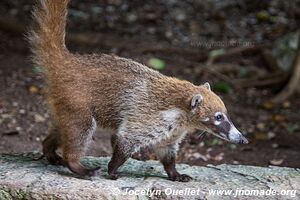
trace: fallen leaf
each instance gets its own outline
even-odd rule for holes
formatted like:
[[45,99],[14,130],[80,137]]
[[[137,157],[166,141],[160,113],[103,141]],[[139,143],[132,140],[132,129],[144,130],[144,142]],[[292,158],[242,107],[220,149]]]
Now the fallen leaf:
[[148,61],[148,65],[153,68],[157,70],[162,70],[164,69],[166,64],[165,63],[164,61],[158,58],[150,58]]
[[44,117],[39,114],[35,114],[34,117],[35,122],[40,123],[47,121],[46,120]]
[[235,160],[234,159],[233,164],[240,164],[240,162]]
[[265,125],[264,123],[260,122],[261,123],[257,123],[256,126],[260,131],[264,130],[266,126]]
[[256,132],[254,135],[255,139],[258,140],[268,140],[269,138],[267,133],[263,132]]
[[209,57],[214,57],[222,55],[225,53],[225,49],[216,49],[209,52]]
[[9,119],[13,117],[12,116],[11,114],[3,114],[2,113],[1,118],[5,119]]
[[217,154],[219,155],[213,156],[212,155],[211,160],[218,161],[220,161],[224,159],[224,153],[223,152],[221,153]]
[[277,136],[276,135],[274,132],[273,132],[269,132],[267,133],[268,139],[272,139]]
[[275,160],[270,160],[270,164],[273,165],[281,165],[283,163],[284,159],[273,159]]
[[287,119],[287,117],[283,115],[275,115],[272,117],[273,121],[280,122],[286,121]]
[[284,101],[282,105],[284,109],[285,108],[289,108],[291,105],[292,104],[288,101]]
[[29,89],[30,93],[35,94],[39,92],[39,89],[35,86],[30,86]]
[[203,159],[201,160],[206,161],[209,159],[204,155],[200,154],[199,152],[196,152],[191,155],[196,159]]
[[19,112],[21,114],[25,114],[26,112],[26,110],[24,109],[20,109]]
[[250,146],[245,146],[240,149],[243,151],[253,151],[253,148]]
[[264,107],[262,108],[268,109],[272,109],[274,107],[274,103],[270,102],[264,102],[262,106]]
[[268,12],[264,10],[257,12],[256,15],[257,20],[265,22],[265,21],[269,21],[270,20],[270,16]]

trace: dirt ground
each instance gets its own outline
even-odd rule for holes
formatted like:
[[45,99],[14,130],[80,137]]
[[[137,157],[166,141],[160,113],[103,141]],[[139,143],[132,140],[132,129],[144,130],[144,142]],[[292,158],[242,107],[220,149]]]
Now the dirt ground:
[[[192,3],[184,3],[177,1],[173,4],[154,3],[147,1],[142,5],[136,1],[121,1],[111,1],[107,4],[100,3],[97,8],[95,0],[85,4],[74,1],[71,5],[71,13],[68,31],[73,32],[100,32],[105,36],[112,36],[112,41],[103,41],[103,45],[82,45],[68,42],[69,49],[74,52],[84,53],[99,52],[113,53],[145,63],[152,57],[160,58],[165,61],[166,67],[160,71],[164,74],[188,80],[196,84],[209,81],[214,87],[223,77],[201,68],[205,60],[205,55],[210,49],[195,47],[185,39],[193,37],[195,41],[208,41],[213,38],[217,41],[226,41],[231,38],[246,39],[254,43],[271,42],[277,38],[296,29],[299,22],[299,16],[285,16],[284,8],[278,7],[273,8],[283,11],[281,15],[289,20],[289,24],[271,23],[267,24],[256,22],[242,30],[238,29],[240,21],[250,22],[258,8],[244,7],[235,4],[224,7],[216,3],[214,9],[208,5],[200,5],[196,8]],[[250,139],[251,143],[247,145],[236,145],[225,142],[208,135],[200,138],[201,131],[190,135],[182,142],[177,161],[194,165],[219,164],[225,163],[262,166],[275,165],[300,168],[300,95],[296,96],[280,105],[275,105],[267,103],[279,90],[282,85],[273,85],[266,87],[246,87],[242,89],[232,87],[228,92],[217,91],[227,106],[231,118],[238,128]],[[30,52],[22,34],[0,29],[0,153],[23,152],[37,150],[41,151],[41,142],[46,136],[50,121],[43,95],[45,90],[45,85],[41,73],[41,68],[32,64],[30,60]],[[254,68],[270,74],[271,70],[262,58],[260,51],[242,53],[222,59],[217,63],[217,67],[228,66],[238,66],[242,69],[248,70]],[[0,11],[4,12],[3,16],[27,24],[29,20],[28,14],[33,2],[24,0],[17,2],[5,0],[0,3]],[[88,153],[89,155],[104,156],[111,154],[110,139],[110,132],[103,130],[97,130]],[[141,152],[133,156],[138,159],[155,159],[150,150],[146,149]],[[220,20],[230,21],[233,28],[225,28],[220,25]],[[263,10],[270,5],[262,3],[258,10]],[[194,22],[200,26],[200,30],[191,27]],[[235,9],[242,10],[234,15],[230,14]],[[236,79],[240,75],[232,74],[230,79]],[[175,15],[172,11],[165,13],[166,9],[176,10]],[[197,8],[205,11],[201,14],[197,13]],[[106,11],[97,13],[101,6]],[[194,37],[193,32],[197,32],[198,37]],[[125,41],[124,46],[118,41]],[[238,34],[233,33],[235,28]]]

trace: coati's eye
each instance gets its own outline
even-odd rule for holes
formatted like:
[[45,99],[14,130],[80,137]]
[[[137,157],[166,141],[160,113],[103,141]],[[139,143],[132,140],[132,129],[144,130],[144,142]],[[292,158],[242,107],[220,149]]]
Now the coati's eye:
[[216,120],[219,121],[223,120],[223,115],[221,114],[219,114],[215,116]]

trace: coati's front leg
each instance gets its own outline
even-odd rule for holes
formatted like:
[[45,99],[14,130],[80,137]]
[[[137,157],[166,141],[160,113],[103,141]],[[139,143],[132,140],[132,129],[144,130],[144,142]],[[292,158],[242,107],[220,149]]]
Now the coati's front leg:
[[163,165],[165,170],[167,173],[169,179],[173,181],[187,182],[193,179],[189,176],[185,174],[181,174],[177,171],[175,166],[176,164],[176,155],[178,147],[178,143],[175,144],[169,145],[163,147],[159,147],[155,149],[155,152],[158,158]]
[[133,153],[135,144],[134,143],[129,141],[126,137],[122,137],[121,135],[115,134],[117,135],[113,135],[111,141],[113,149],[113,154],[111,159],[108,165],[108,173],[111,179],[116,180],[118,177],[117,171],[120,166],[126,162],[126,161],[131,155]]
[[121,126],[120,125],[119,130],[112,138],[113,154],[111,159],[108,165],[108,173],[111,179],[117,179],[118,177],[117,171],[120,166],[125,163],[126,160],[137,150],[142,146],[144,146],[154,142],[155,140],[155,129],[151,128],[153,124],[139,123],[139,120],[131,118],[130,120],[123,122]]
[[[120,126],[117,134],[113,136],[112,140],[113,150],[113,155],[111,160],[108,165],[108,173],[112,179],[117,179],[117,170],[137,149],[138,151],[141,146],[154,145],[163,142],[161,141],[167,137],[169,137],[174,133],[170,133],[170,124],[176,120],[176,115],[170,115],[174,118],[169,118],[166,120],[161,119],[161,115],[157,115],[149,116],[149,113],[146,119],[146,116],[142,122],[141,122],[140,118],[130,118]],[[159,147],[157,150],[157,154],[163,165],[168,174],[170,180],[178,181],[182,181],[186,182],[192,179],[188,176],[179,174],[175,168],[175,164],[176,152],[178,144],[176,143],[178,140],[174,140],[174,145],[170,145],[163,147]]]

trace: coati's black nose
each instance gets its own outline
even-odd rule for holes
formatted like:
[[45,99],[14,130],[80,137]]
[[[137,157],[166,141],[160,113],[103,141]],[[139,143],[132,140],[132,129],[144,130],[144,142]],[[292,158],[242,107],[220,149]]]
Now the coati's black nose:
[[242,137],[240,138],[238,143],[241,144],[248,144],[249,142],[244,136],[240,136]]

